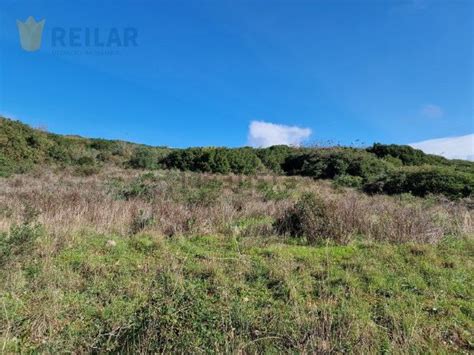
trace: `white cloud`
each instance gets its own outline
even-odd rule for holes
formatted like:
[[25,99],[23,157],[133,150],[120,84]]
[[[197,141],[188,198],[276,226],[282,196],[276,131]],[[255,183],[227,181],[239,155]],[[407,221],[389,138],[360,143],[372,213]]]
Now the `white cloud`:
[[470,134],[464,136],[443,138],[428,140],[408,145],[421,150],[426,153],[440,155],[450,159],[461,159],[474,161],[474,134]]
[[444,113],[443,109],[439,106],[432,104],[427,104],[422,107],[420,111],[423,116],[429,118],[439,118],[443,117]]
[[255,147],[266,147],[274,145],[287,145],[298,146],[311,135],[312,131],[308,128],[303,128],[295,126],[289,126],[283,125],[260,121],[252,121],[249,127],[248,140],[248,144]]

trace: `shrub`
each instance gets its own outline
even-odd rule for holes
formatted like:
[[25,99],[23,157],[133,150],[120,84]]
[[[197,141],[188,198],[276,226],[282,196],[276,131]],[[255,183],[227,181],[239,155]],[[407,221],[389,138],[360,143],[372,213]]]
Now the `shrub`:
[[141,210],[140,210],[136,213],[134,213],[130,226],[130,235],[134,235],[144,230],[145,228],[153,226],[155,224],[155,220],[152,214],[147,211]]
[[116,199],[121,200],[142,199],[147,201],[151,201],[154,196],[154,188],[153,184],[148,181],[148,176],[146,174],[142,176],[135,179],[129,183],[125,184],[118,180],[112,180],[109,184],[109,191],[113,194]]
[[290,190],[285,187],[279,186],[275,184],[269,183],[265,181],[261,181],[257,186],[257,191],[258,189],[261,193],[263,197],[264,201],[270,201],[272,200],[277,201],[287,199],[290,195]]
[[400,159],[405,165],[421,165],[426,163],[425,157],[426,155],[423,151],[416,149],[406,145],[398,145],[392,144],[388,145],[384,144],[376,143],[371,147],[366,150],[380,158],[391,157]]
[[273,146],[263,149],[258,149],[256,152],[261,161],[266,168],[278,174],[284,173],[282,166],[285,161],[296,149],[285,145],[277,145]]
[[158,157],[156,152],[149,148],[141,148],[136,150],[130,159],[128,163],[129,166],[135,169],[150,169],[150,170],[158,168]]
[[467,197],[472,195],[474,188],[474,176],[466,173],[456,171],[450,168],[446,168],[424,167],[426,168],[417,168],[397,170],[386,176],[366,184],[363,190],[369,193],[385,193],[389,194],[412,193],[413,195],[423,197],[429,194],[442,194],[448,197],[453,198]]
[[222,148],[187,148],[189,149],[177,150],[172,152],[162,160],[162,164],[169,169],[176,169],[188,171],[219,173],[230,173],[250,175],[255,174],[265,168],[256,154],[254,149],[250,148],[238,148],[234,149]]
[[94,165],[82,165],[84,166],[79,166],[74,169],[74,175],[79,176],[85,177],[95,175],[99,173],[100,169],[98,166]]
[[359,176],[343,175],[335,178],[334,183],[335,186],[342,187],[347,187],[356,188],[358,189],[362,187],[363,183],[363,178]]
[[94,166],[95,164],[95,159],[89,156],[84,156],[82,157],[81,157],[77,160],[77,164],[81,166]]
[[390,164],[377,158],[373,155],[362,150],[342,148],[333,148],[329,149],[324,149],[314,150],[308,153],[296,154],[288,157],[283,165],[283,169],[290,175],[298,175],[309,176],[318,179],[333,179],[338,176],[347,175],[358,176],[366,180],[372,179],[373,177],[382,175],[390,169]]
[[26,253],[33,248],[33,245],[36,239],[44,232],[43,228],[39,223],[33,222],[24,222],[23,224],[11,226],[9,233],[0,233],[0,265],[6,263],[9,258],[13,256]]
[[0,154],[0,177],[7,177],[14,173],[15,171],[15,164],[7,159],[7,158],[1,155],[1,152]]
[[319,197],[309,193],[302,196],[302,198],[279,219],[277,220],[275,225],[278,233],[283,234],[288,234],[295,237],[305,237],[309,243],[315,243],[324,239],[331,237],[331,222],[326,210],[325,202]]
[[213,205],[218,199],[221,194],[222,188],[222,182],[215,180],[210,180],[195,188],[187,189],[183,191],[185,201],[190,205],[195,205],[203,207],[207,207]]

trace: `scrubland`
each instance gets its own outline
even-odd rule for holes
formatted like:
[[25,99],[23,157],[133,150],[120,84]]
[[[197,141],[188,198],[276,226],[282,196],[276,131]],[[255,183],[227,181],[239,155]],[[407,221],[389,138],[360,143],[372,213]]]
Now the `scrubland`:
[[472,199],[468,198],[454,200],[432,195],[421,198],[410,195],[369,195],[327,180],[314,180],[308,177],[213,175],[168,170],[142,171],[109,167],[85,174],[73,168],[42,168],[0,179],[0,349],[4,353],[23,352],[204,352],[251,353],[261,352],[372,353],[471,353],[474,347],[473,256],[474,252]]

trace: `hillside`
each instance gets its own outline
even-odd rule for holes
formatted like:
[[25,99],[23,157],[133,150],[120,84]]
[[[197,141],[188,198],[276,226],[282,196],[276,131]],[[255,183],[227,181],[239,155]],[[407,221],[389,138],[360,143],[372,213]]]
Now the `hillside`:
[[473,277],[474,273],[473,210],[463,203],[429,197],[369,195],[324,181],[301,177],[215,175],[164,170],[150,171],[104,167],[92,175],[78,175],[74,170],[44,168],[0,180],[0,343],[4,353],[112,352],[119,353],[204,352],[209,353],[313,352],[318,353],[468,353],[473,350]]
[[19,122],[0,119],[0,301],[0,342],[3,353],[106,353],[204,352],[209,353],[472,353],[474,257],[473,163],[430,156],[406,146],[376,144],[368,148],[296,148],[276,146],[265,149],[241,148],[200,148],[178,149],[146,146],[124,142],[56,135],[31,128]]
[[427,154],[407,146],[376,144],[368,148],[338,147],[314,148],[294,148],[286,146],[275,146],[263,149],[249,148],[199,148],[175,149],[164,147],[152,147],[120,141],[63,136],[34,129],[20,122],[0,117],[0,176],[8,176],[15,173],[22,173],[41,166],[71,167],[79,174],[94,174],[106,165],[136,169],[175,169],[186,171],[225,174],[231,173],[249,175],[267,174],[307,176],[317,179],[333,179],[340,185],[354,187],[369,193],[385,193],[390,194],[411,193],[418,196],[425,196],[429,194],[443,194],[451,198],[470,197],[474,190],[474,162],[455,160],[448,160],[442,157]]

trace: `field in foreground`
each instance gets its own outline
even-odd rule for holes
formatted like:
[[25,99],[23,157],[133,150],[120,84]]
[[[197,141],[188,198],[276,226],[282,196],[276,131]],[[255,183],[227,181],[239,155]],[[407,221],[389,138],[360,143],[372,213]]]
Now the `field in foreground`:
[[434,197],[421,199],[410,196],[371,196],[304,178],[265,178],[255,181],[192,174],[184,177],[174,172],[141,173],[113,169],[94,176],[83,177],[64,172],[41,172],[0,180],[0,347],[3,352],[217,352],[289,352],[424,353],[470,353],[474,346],[472,331],[474,327],[472,210],[469,201],[453,202]]

